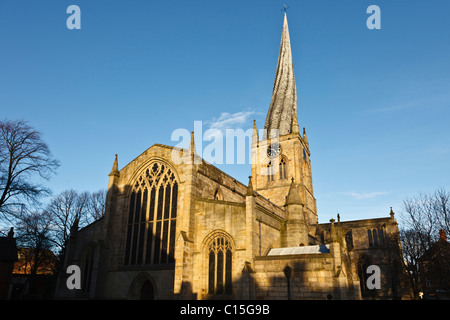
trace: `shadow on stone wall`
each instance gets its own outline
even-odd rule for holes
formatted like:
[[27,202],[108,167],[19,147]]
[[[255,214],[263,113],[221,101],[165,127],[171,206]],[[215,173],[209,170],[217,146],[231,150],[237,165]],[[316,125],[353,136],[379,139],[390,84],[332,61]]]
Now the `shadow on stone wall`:
[[174,298],[179,299],[183,299],[194,300],[198,299],[209,300],[313,300],[321,300],[346,299],[351,298],[354,294],[352,288],[344,293],[332,281],[323,283],[317,286],[313,287],[306,277],[305,273],[306,267],[305,263],[298,261],[295,262],[287,260],[277,261],[279,265],[284,265],[279,270],[269,272],[270,276],[264,275],[264,280],[258,275],[249,263],[245,265],[240,276],[234,279],[232,283],[232,294],[208,294],[203,296],[192,292],[192,284],[187,282],[183,283],[181,293]]

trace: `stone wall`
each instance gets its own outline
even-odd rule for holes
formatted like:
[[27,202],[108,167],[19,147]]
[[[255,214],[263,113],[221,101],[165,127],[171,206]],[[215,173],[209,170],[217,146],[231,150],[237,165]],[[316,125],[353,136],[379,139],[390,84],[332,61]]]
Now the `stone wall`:
[[284,271],[287,265],[291,268],[290,287],[290,291],[291,299],[327,299],[328,294],[335,298],[338,293],[336,289],[336,279],[333,274],[333,259],[331,254],[324,253],[322,254],[308,254],[300,256],[266,257],[257,257],[255,260],[255,272],[253,276],[255,280],[255,299],[287,299],[287,292],[288,288],[287,281]]

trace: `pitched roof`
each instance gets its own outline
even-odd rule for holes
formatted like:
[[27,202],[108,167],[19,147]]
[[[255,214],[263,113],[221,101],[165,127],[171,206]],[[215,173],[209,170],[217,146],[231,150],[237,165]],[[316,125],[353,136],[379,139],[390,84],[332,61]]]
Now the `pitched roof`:
[[10,262],[17,261],[18,257],[17,256],[16,239],[9,237],[0,237],[0,261],[6,261]]

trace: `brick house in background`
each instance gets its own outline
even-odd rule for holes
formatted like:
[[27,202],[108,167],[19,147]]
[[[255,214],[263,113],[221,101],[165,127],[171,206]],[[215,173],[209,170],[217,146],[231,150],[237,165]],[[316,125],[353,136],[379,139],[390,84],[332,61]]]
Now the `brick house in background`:
[[[14,267],[10,283],[10,299],[14,300],[29,299],[53,299],[55,283],[55,273],[57,261],[57,258],[51,250],[41,250],[38,252],[30,248],[26,248],[18,247],[17,252],[18,260],[14,263]],[[35,265],[36,260],[38,260],[38,266]]]
[[419,276],[424,300],[425,299],[450,299],[450,244],[447,240],[446,233],[444,230],[439,230],[439,240],[435,243],[423,254],[419,260]]

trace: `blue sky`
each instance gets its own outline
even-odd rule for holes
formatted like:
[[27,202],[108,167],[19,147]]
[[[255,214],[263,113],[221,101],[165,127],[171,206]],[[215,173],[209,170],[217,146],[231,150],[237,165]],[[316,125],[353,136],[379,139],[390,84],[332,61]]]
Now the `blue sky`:
[[[203,127],[251,128],[254,118],[261,129],[270,103],[281,34],[284,2],[288,7],[288,17],[298,95],[299,125],[306,128],[310,145],[314,189],[320,222],[326,222],[339,212],[342,220],[350,220],[388,216],[390,205],[399,213],[403,199],[444,187],[450,190],[450,28],[448,24],[450,2],[446,0],[339,0],[304,0],[210,1],[196,0],[172,1],[116,0],[26,1],[0,0],[0,118],[25,119],[42,133],[52,152],[62,165],[48,184],[55,194],[70,188],[92,191],[107,187],[108,175],[117,152],[121,168],[155,143],[177,145],[170,137],[176,128],[194,129],[194,121],[203,121]],[[73,3],[81,8],[81,30],[68,30],[66,8]],[[373,3],[381,8],[381,30],[368,30],[366,8]],[[249,164],[217,166],[246,184],[250,173]]]

